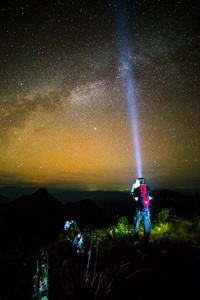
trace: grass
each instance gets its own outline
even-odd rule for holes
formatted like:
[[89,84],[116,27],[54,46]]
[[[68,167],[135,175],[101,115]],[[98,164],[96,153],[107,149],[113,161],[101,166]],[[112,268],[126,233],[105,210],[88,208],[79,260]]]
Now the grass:
[[[150,239],[152,239],[156,242],[166,241],[167,242],[180,243],[184,243],[190,245],[196,245],[200,239],[200,218],[184,219],[179,218],[176,216],[171,216],[169,209],[164,209],[152,219],[152,223]],[[126,217],[121,217],[118,221],[117,225],[101,229],[96,229],[93,233],[97,238],[99,245],[110,247],[115,246],[122,243],[128,244],[132,243],[130,238],[134,235],[134,228],[133,223],[129,223]],[[141,240],[143,237],[143,222],[141,222],[140,227],[139,234]]]
[[[170,215],[170,209],[162,209],[158,214],[151,218],[151,222],[152,222],[150,238],[159,243],[163,241],[167,242],[178,243],[184,243],[190,245],[197,245],[200,240],[200,216],[195,216],[190,219],[184,219],[180,218],[175,215]],[[106,227],[100,229],[96,229],[88,227],[83,230],[84,244],[87,245],[92,244],[94,248],[98,247],[102,250],[110,249],[114,248],[120,244],[123,245],[133,246],[132,239],[134,232],[134,227],[133,222],[128,221],[126,215],[118,219],[117,225]],[[77,228],[74,228],[75,232],[71,231],[72,239],[70,239],[68,234],[62,232],[59,237],[58,241],[67,242],[65,241],[72,242],[74,236],[78,234]],[[143,234],[144,228],[143,221],[141,221],[139,232],[140,240],[142,240],[144,233]]]
[[[140,276],[149,271],[144,263],[144,259],[149,259],[148,264],[157,259],[160,267],[160,261],[166,261],[164,256],[167,251],[162,251],[162,243],[178,245],[182,248],[183,244],[187,246],[193,246],[197,245],[200,238],[200,219],[196,216],[190,220],[178,218],[177,216],[171,216],[169,210],[165,209],[152,218],[152,226],[150,238],[154,240],[154,246],[148,250],[140,248],[140,244],[135,246],[133,242],[134,228],[133,223],[127,220],[126,216],[119,218],[117,224],[99,229],[88,227],[83,230],[84,244],[82,251],[78,253],[73,245],[73,239],[77,232],[77,227],[68,232],[62,232],[54,245],[49,245],[48,251],[50,259],[50,275],[51,299],[65,299],[66,296],[70,299],[81,299],[83,296],[89,300],[98,299],[102,299],[106,300],[115,299],[115,294],[119,285],[130,281],[128,279],[137,278],[139,272]],[[143,225],[141,221],[139,234],[140,236],[140,242],[143,238]],[[168,256],[173,255],[167,250]],[[174,262],[169,262],[174,266]]]
[[198,243],[200,236],[200,227],[198,218],[193,217],[192,219],[183,219],[176,216],[172,216],[170,215],[170,211],[167,209],[163,209],[154,219],[153,217],[152,223],[151,238],[155,240],[156,241],[166,241],[176,243],[184,243],[190,245],[195,245]]
[[[77,290],[82,290],[84,294],[83,287],[87,289],[89,299],[112,299],[112,294],[120,282],[124,282],[136,273],[144,271],[136,268],[139,260],[144,259],[142,252],[138,248],[138,244],[135,248],[132,238],[134,233],[134,228],[133,223],[129,222],[125,216],[118,219],[117,225],[113,225],[109,227],[105,227],[101,229],[87,228],[83,231],[84,241],[84,247],[82,253],[76,254],[74,251],[74,261],[79,260],[78,264],[69,261],[72,259],[67,254],[68,268],[64,276],[65,287],[66,289],[66,283],[75,278],[68,288],[75,298],[80,296],[75,294]],[[161,212],[152,218],[152,226],[150,238],[154,240],[154,244],[159,246],[163,242],[179,245],[185,244],[191,246],[197,245],[200,235],[200,221],[197,217],[190,220],[178,218],[177,216],[171,216],[169,209],[163,209]],[[139,234],[142,241],[143,236],[143,224],[141,223]],[[68,240],[63,234],[60,241],[65,244]],[[63,273],[63,268],[61,268],[60,273]],[[132,264],[134,260],[136,265]]]
[[[56,240],[50,241],[33,249],[23,248],[17,249],[13,248],[6,252],[1,254],[1,297],[5,299],[30,299],[30,296],[34,294],[33,285],[34,270],[41,246],[48,253],[49,259],[49,283],[51,300],[66,299],[85,299],[90,300],[97,299],[101,300],[126,299],[126,296],[118,298],[118,293],[121,285],[128,286],[132,292],[133,288],[137,289],[139,281],[136,279],[145,277],[148,272],[157,276],[157,280],[160,280],[161,287],[165,287],[165,283],[160,276],[160,269],[166,276],[165,278],[170,286],[170,275],[182,278],[192,278],[191,290],[197,286],[199,267],[200,218],[200,213],[188,219],[184,219],[170,214],[169,209],[164,209],[152,218],[152,226],[150,238],[154,240],[153,245],[143,246],[141,242],[138,246],[133,244],[134,229],[133,222],[129,220],[125,216],[118,219],[117,225],[108,226],[100,229],[96,229],[91,227],[87,227],[82,231],[84,242],[83,250],[78,253],[73,245],[73,239],[80,230],[75,226],[68,232],[63,231]],[[140,236],[140,242],[143,238],[143,223],[141,223],[139,232]],[[7,267],[9,263],[9,270]]]

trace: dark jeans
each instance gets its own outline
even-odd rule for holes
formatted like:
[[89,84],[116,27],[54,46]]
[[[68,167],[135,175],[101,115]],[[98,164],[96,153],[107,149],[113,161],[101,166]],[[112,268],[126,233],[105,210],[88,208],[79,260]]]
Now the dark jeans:
[[149,238],[150,233],[151,229],[151,228],[150,211],[145,212],[143,211],[137,210],[134,218],[134,225],[135,235],[138,235],[139,227],[140,223],[142,219],[143,217],[144,219],[144,234],[145,238]]

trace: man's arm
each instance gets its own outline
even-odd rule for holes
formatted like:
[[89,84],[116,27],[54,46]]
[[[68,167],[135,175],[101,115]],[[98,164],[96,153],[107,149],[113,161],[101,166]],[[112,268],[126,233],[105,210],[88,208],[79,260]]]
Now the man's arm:
[[139,198],[138,188],[135,188],[132,194],[133,196],[133,202],[136,207],[138,206],[138,202]]

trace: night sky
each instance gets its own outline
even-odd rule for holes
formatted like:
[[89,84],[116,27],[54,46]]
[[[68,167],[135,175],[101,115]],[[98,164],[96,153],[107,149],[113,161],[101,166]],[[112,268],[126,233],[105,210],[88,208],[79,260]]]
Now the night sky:
[[143,175],[152,189],[166,188],[171,189],[189,189],[198,190],[200,186],[200,101],[199,72],[200,68],[199,39],[200,4],[198,0],[161,0],[111,1],[107,0],[79,1],[8,0],[0,2],[0,186],[40,186],[81,190],[130,190],[133,180],[137,177],[135,151],[131,130],[131,112],[127,102],[123,77],[124,67],[120,59],[119,46],[124,34],[118,29],[122,14],[126,24],[121,24],[129,42],[127,53],[129,60],[129,66],[134,78],[135,97],[138,111],[138,123]]

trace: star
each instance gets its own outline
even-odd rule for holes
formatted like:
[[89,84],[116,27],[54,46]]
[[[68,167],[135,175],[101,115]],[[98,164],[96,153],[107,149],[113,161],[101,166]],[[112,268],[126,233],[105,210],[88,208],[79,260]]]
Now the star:
[[[1,134],[0,161],[0,186],[47,184],[52,187],[72,188],[82,190],[87,188],[128,190],[137,175],[136,143],[133,137],[135,123],[133,99],[128,103],[124,77],[131,74],[137,113],[137,132],[140,145],[140,153],[143,176],[147,179],[152,188],[175,188],[182,186],[196,190],[199,185],[199,164],[200,160],[199,145],[199,53],[198,49],[199,23],[199,8],[196,0],[188,2],[175,0],[163,1],[118,1],[114,4],[109,1],[52,1],[37,0],[29,1],[5,1],[1,6],[0,17],[1,29],[0,62],[0,130]],[[119,53],[123,47],[123,56]]]

